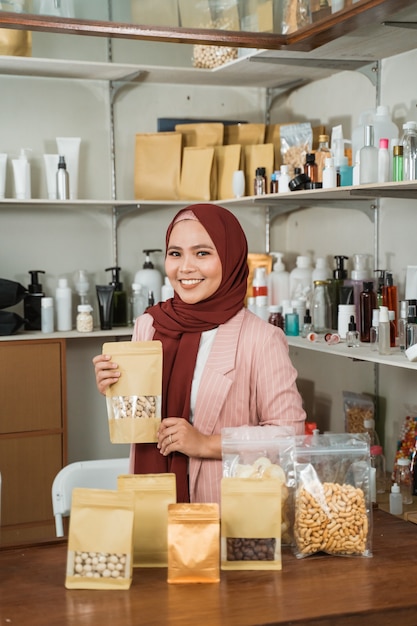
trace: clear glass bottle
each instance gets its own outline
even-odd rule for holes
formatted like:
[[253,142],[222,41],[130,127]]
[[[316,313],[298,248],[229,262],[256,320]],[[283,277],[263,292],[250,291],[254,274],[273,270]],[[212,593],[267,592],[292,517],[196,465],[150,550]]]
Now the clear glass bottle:
[[361,342],[370,343],[370,329],[372,325],[372,311],[377,308],[376,303],[376,295],[373,289],[373,282],[369,281],[364,281],[363,286],[363,290],[360,295],[360,321],[361,319],[360,336]]
[[374,144],[374,130],[372,125],[367,125],[365,128],[365,142],[360,151],[360,164],[359,183],[362,184],[378,182],[378,150]]
[[143,314],[148,304],[147,299],[147,288],[143,286],[138,283],[132,283],[132,291],[130,301],[130,324],[133,325],[136,319],[139,315]]
[[313,312],[312,310],[313,327],[315,332],[323,333],[331,329],[331,302],[328,289],[329,281],[316,280],[314,283],[314,287],[312,303]]
[[315,161],[315,153],[306,153],[306,160],[304,166],[304,172],[310,179],[312,183],[319,182],[318,177],[318,167]]
[[254,181],[254,195],[262,195],[266,193],[265,169],[266,168],[259,167],[256,170]]
[[398,329],[399,347],[401,352],[404,352],[406,348],[406,327],[407,323],[408,303],[407,299],[400,301],[400,313],[398,321]]
[[306,314],[305,312],[301,335],[305,339],[309,333],[313,331],[312,317],[311,317],[310,313],[310,309],[306,309]]
[[369,419],[364,419],[364,432],[368,434],[369,435],[370,443],[370,447],[374,446],[375,445],[380,445],[380,443],[378,435],[375,429],[375,420],[372,418],[367,418]]
[[317,164],[318,170],[318,182],[322,182],[323,178],[323,172],[326,163],[326,159],[332,157],[332,153],[329,146],[329,137],[327,134],[319,135],[318,143],[318,147],[316,153],[315,160]]
[[399,182],[403,181],[403,145],[395,145],[393,148],[393,173],[392,178],[394,182]]
[[378,341],[379,335],[378,337],[379,323],[379,309],[373,309],[372,314],[372,324],[369,333],[370,350],[374,351],[378,351]]
[[93,325],[92,306],[87,304],[81,304],[77,306],[76,328],[78,332],[93,332]]
[[413,500],[412,495],[412,477],[410,469],[410,459],[406,458],[399,458],[396,463],[394,479],[399,486],[402,497],[403,504],[412,504]]
[[417,166],[417,123],[413,121],[410,121],[403,124],[403,131],[404,131],[402,139],[403,153],[403,181],[415,180],[417,177],[416,164]]
[[385,306],[380,306],[378,330],[378,350],[379,354],[383,355],[387,355],[391,353],[390,344],[390,325],[388,313],[388,308]]
[[355,319],[353,315],[351,315],[347,333],[346,334],[346,343],[347,347],[360,347],[360,340],[359,333],[356,326]]

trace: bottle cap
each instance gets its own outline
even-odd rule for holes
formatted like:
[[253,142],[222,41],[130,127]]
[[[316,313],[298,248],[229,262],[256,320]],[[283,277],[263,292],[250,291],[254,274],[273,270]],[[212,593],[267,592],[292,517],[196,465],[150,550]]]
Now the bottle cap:
[[408,458],[404,458],[402,457],[397,460],[397,465],[404,466],[409,466],[410,464],[410,459]]
[[398,484],[396,483],[394,483],[391,488],[391,492],[394,493],[400,493],[400,488]]
[[319,135],[319,143],[324,143],[329,141],[329,135],[325,134],[321,134],[323,135]]
[[348,325],[348,330],[351,331],[356,331],[357,329],[354,316],[352,314],[350,317],[350,321]]
[[315,154],[313,153],[307,153],[306,156],[306,162],[307,164],[311,164],[315,163]]
[[333,167],[334,165],[334,159],[333,157],[329,157],[325,159],[325,167]]
[[299,268],[310,268],[311,261],[309,256],[305,256],[301,255],[296,257],[296,266]]
[[58,279],[58,287],[61,288],[67,288],[68,286],[68,282],[67,278],[63,277]]
[[370,454],[373,456],[378,456],[383,454],[383,449],[381,445],[374,445],[370,447]]
[[379,309],[380,309],[379,318],[379,323],[382,323],[389,322],[388,309],[388,307],[384,306],[380,306]]
[[92,309],[91,305],[85,304],[84,305],[80,304],[79,306],[78,304],[77,311],[80,313],[89,313],[93,310]]
[[342,255],[335,255],[334,257],[336,261],[336,268],[333,272],[333,277],[336,279],[343,279],[341,280],[347,279],[348,275],[347,269],[345,269],[344,265],[344,261],[349,259],[347,258],[349,257]]
[[374,429],[375,427],[375,420],[372,418],[367,418],[369,419],[364,419],[364,427],[367,429]]
[[44,308],[48,308],[53,306],[53,298],[49,297],[43,297],[41,300],[41,307]]
[[393,156],[402,156],[403,154],[403,146],[401,145],[395,145],[393,148]]
[[304,317],[304,324],[311,324],[312,322],[312,318],[310,314],[310,310],[308,309],[306,309],[306,313]]
[[412,129],[415,130],[417,129],[417,122],[413,121],[409,121],[403,124],[403,129],[406,130]]
[[389,140],[385,138],[381,138],[379,141],[379,148],[382,149],[388,149],[389,141]]
[[279,306],[277,305],[269,305],[268,308],[269,313],[278,313],[279,311]]
[[41,293],[42,293],[42,283],[41,285],[38,278],[38,274],[45,274],[45,272],[41,270],[30,270],[29,273],[31,276],[31,282],[28,286],[28,290],[30,294]]

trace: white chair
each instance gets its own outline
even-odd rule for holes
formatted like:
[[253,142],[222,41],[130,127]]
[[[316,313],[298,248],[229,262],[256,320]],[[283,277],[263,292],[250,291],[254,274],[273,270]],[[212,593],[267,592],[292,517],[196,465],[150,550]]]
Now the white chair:
[[117,476],[129,473],[129,458],[117,458],[115,459],[91,460],[71,463],[60,470],[53,481],[52,490],[52,501],[56,530],[56,537],[64,537],[63,522],[62,518],[70,515],[72,495],[72,491],[74,487],[106,489],[117,489]]

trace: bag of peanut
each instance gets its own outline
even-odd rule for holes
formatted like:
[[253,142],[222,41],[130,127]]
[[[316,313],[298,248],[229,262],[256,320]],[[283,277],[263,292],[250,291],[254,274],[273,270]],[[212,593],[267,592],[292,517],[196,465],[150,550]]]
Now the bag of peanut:
[[369,440],[366,434],[330,434],[296,437],[294,452],[294,463],[296,487],[294,506],[294,554],[298,559],[320,552],[340,556],[372,556],[372,510],[370,480],[371,472]]

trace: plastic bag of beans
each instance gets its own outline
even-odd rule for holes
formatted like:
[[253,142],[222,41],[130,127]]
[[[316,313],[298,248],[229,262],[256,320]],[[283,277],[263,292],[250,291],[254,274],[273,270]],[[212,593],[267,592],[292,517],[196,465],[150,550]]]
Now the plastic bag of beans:
[[369,440],[366,434],[340,434],[316,435],[297,437],[294,452],[294,463],[296,487],[294,502],[294,553],[298,559],[320,552],[340,556],[357,556],[368,557],[372,556],[372,510],[370,476],[371,472]]

